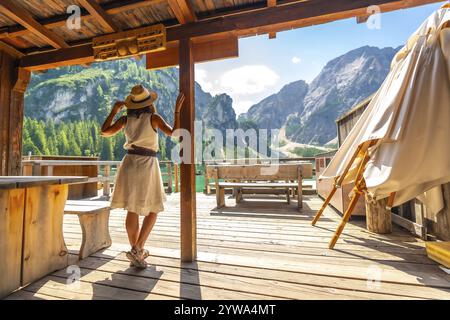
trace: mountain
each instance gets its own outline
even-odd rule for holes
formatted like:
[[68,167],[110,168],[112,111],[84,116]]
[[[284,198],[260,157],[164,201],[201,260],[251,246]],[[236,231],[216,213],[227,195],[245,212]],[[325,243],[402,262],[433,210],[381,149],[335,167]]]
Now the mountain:
[[240,115],[239,120],[241,122],[251,122],[256,123],[258,128],[265,129],[277,129],[282,127],[290,114],[295,113],[301,114],[304,110],[304,104],[303,102],[308,91],[308,85],[303,79],[284,86],[277,94],[271,95],[249,109],[247,113]]
[[232,129],[236,128],[236,116],[235,112],[232,107],[230,111],[230,106],[232,106],[232,101],[231,97],[225,94],[221,94],[216,96],[211,100],[209,104],[204,110],[202,117],[203,122],[205,127],[210,129],[213,128],[218,129],[224,134],[226,129]]
[[[141,83],[157,92],[159,96],[156,106],[159,113],[171,124],[173,120],[173,109],[178,92],[178,71],[174,68],[152,71],[145,70],[145,60],[126,59],[122,60],[94,64],[88,68],[78,67],[67,67],[34,74],[25,96],[25,114],[27,119],[24,130],[24,153],[83,155],[100,155],[104,159],[119,159],[123,153],[123,134],[108,140],[98,139],[100,127],[115,100],[123,100],[135,84]],[[250,128],[283,129],[283,150],[300,155],[311,151],[310,145],[323,146],[336,138],[336,117],[376,91],[384,80],[389,70],[391,61],[398,49],[390,48],[379,48],[366,46],[351,51],[327,63],[321,72],[309,85],[301,80],[293,82],[283,87],[279,92],[268,97],[252,107],[237,120],[232,99],[226,94],[213,95],[202,90],[199,84],[195,85],[196,105],[196,118],[203,121],[204,132],[203,141],[207,144],[211,142],[212,129],[219,129],[224,135],[226,129],[233,129],[239,127],[245,130]],[[174,142],[168,138],[162,138],[160,144],[163,158],[168,156]]]
[[[123,135],[119,135],[107,142],[98,141],[99,128],[111,109],[111,105],[117,100],[124,100],[134,85],[141,83],[150,89],[154,90],[160,95],[155,105],[158,111],[169,123],[173,123],[173,110],[178,93],[179,76],[176,68],[170,68],[154,71],[145,70],[145,60],[125,59],[121,60],[94,64],[87,68],[76,66],[50,70],[45,73],[34,73],[25,95],[25,117],[34,120],[26,122],[24,137],[24,154],[56,154],[81,155],[104,154],[103,159],[120,159],[123,153]],[[235,128],[236,122],[236,116],[232,104],[232,99],[225,94],[214,97],[206,91],[205,93],[197,82],[195,86],[196,119],[203,120],[207,129]],[[170,138],[161,136],[160,143],[160,149],[168,151],[163,157],[168,156],[170,148],[173,144]],[[43,137],[50,132],[53,139],[52,143],[46,144]],[[88,131],[90,135],[81,137],[81,131]],[[63,137],[57,136],[58,130],[65,132]],[[69,131],[77,129],[78,133],[74,135]]]
[[245,114],[241,115],[240,120],[253,120],[257,127],[284,127],[287,138],[296,143],[323,145],[336,138],[336,126],[335,121],[338,116],[375,92],[380,86],[388,74],[392,60],[399,48],[380,48],[365,46],[349,52],[327,63],[318,76],[317,76],[308,87],[302,80],[287,85],[280,92],[265,99],[253,107]]
[[[40,74],[34,74],[25,96],[25,116],[40,120],[53,119],[57,122],[83,120],[96,120],[102,123],[115,100],[124,100],[134,85],[141,83],[157,92],[159,96],[156,106],[159,113],[171,122],[173,118],[173,109],[178,92],[178,70],[174,68],[152,71],[145,70],[145,60],[137,61],[133,59],[127,59],[95,64],[88,68],[78,66],[56,69]],[[209,105],[213,100],[211,94],[203,91],[196,82],[196,113],[198,119],[202,119]],[[231,112],[233,108],[229,103],[227,111]]]

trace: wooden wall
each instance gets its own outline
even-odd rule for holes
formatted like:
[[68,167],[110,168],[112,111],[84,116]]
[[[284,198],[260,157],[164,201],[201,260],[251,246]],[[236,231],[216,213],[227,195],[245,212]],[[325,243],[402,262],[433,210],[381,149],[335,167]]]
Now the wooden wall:
[[450,183],[442,185],[443,194],[444,198],[444,209],[432,216],[429,212],[425,212],[425,220],[426,226],[431,233],[435,235],[439,238],[443,240],[450,241]]
[[369,101],[365,101],[341,117],[336,121],[337,125],[338,137],[339,146],[341,146],[345,139],[353,128],[360,117],[367,107]]
[[[326,199],[331,191],[333,187],[334,181],[330,179],[327,179],[319,181],[319,177],[325,169],[328,164],[331,160],[335,153],[334,151],[329,153],[316,156],[316,177],[317,193],[321,198]],[[338,212],[342,214],[346,211],[349,206],[350,202],[350,198],[349,196],[353,189],[353,185],[348,184],[341,187],[342,188],[337,189],[330,202],[330,205],[334,207]],[[360,198],[358,201],[353,213],[352,216],[365,216],[366,214],[365,202],[363,198]]]
[[21,175],[22,145],[23,112],[24,108],[24,94],[30,79],[30,72],[24,70],[17,67],[17,60],[5,52],[0,50],[0,175]]

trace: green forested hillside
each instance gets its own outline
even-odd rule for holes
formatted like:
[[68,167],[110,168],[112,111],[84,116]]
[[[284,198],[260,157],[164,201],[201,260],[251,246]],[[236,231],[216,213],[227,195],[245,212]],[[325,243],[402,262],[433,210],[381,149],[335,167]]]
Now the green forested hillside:
[[[159,98],[156,104],[158,111],[170,124],[173,120],[173,109],[178,93],[178,72],[176,68],[151,71],[145,70],[145,60],[127,59],[96,64],[86,68],[77,66],[56,69],[34,74],[25,96],[25,112],[23,154],[48,155],[97,155],[106,160],[120,160],[124,154],[124,137],[122,133],[112,138],[101,138],[100,127],[116,100],[124,100],[134,85],[142,84],[158,93]],[[221,95],[216,98],[205,92],[196,83],[196,118],[203,120],[207,127],[234,128],[236,116],[232,107],[232,100]],[[173,145],[172,139],[160,136],[161,157],[167,158]],[[216,116],[210,110],[222,111],[220,119],[211,119]]]
[[[51,119],[46,121],[33,119],[26,117],[24,121],[23,138],[23,149],[24,155],[58,155],[81,156],[98,156],[103,160],[109,160],[120,159],[124,156],[125,152],[123,148],[125,141],[123,133],[111,138],[104,138],[100,136],[100,126],[98,122],[94,120],[84,120],[56,123]],[[161,140],[160,145],[162,158],[166,157],[165,148],[165,140]]]

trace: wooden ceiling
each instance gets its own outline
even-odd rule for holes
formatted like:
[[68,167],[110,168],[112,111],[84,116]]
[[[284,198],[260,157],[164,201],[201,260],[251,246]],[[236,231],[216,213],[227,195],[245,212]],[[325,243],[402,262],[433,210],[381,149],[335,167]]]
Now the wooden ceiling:
[[[228,36],[238,37],[269,33],[272,38],[279,31],[348,18],[367,16],[367,7],[371,5],[379,5],[383,12],[431,3],[440,1],[431,0],[277,0],[91,0],[0,0],[0,48],[21,59],[22,66],[31,70],[39,70],[63,65],[92,62],[92,38],[102,35],[163,23],[167,28],[167,38],[169,44],[188,37],[201,41],[206,39],[213,40]],[[75,4],[81,8],[81,28],[71,30],[67,25],[67,19],[71,16],[67,12],[67,8]]]

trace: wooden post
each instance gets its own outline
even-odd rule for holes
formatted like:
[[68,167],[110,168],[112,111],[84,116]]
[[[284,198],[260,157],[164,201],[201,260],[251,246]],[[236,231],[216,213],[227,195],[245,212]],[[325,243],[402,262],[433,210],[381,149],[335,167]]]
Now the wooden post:
[[388,199],[382,199],[375,202],[371,201],[366,197],[365,206],[366,204],[366,218],[367,230],[375,233],[382,234],[388,234],[392,232],[391,211],[387,209]]
[[170,160],[168,163],[167,161],[167,166],[168,184],[167,193],[171,194],[173,192],[172,187],[173,182],[172,175],[172,166]]
[[34,163],[32,166],[32,176],[41,176],[42,174],[41,165],[38,163]]
[[[196,195],[194,145],[195,141],[194,132],[195,110],[195,100],[194,63],[191,39],[181,39],[179,46],[179,68],[180,90],[185,96],[185,101],[181,113],[181,128],[187,130],[190,134],[191,143],[190,150],[182,150],[183,154],[181,166],[181,193],[180,197],[181,203],[180,207],[181,241],[181,260],[184,262],[191,262],[196,260],[197,255],[196,232]],[[190,153],[190,157],[186,155],[186,151]]]
[[300,212],[303,207],[302,187],[303,180],[302,169],[302,167],[301,164],[298,168],[298,180],[297,178],[298,186],[298,209]]
[[216,198],[217,208],[221,208],[225,206],[225,189],[219,187],[219,171],[217,167],[215,168],[214,169],[215,188],[216,190]]
[[175,193],[178,193],[180,191],[179,188],[179,168],[178,164],[175,163],[174,166],[174,170],[175,186]]
[[109,179],[110,173],[110,165],[106,165],[104,168],[103,181],[103,196],[110,196],[110,183]]
[[22,137],[23,121],[24,99],[24,93],[30,80],[30,72],[17,67],[18,63],[16,59],[5,52],[0,50],[0,137],[0,175],[21,175],[22,171],[21,167],[22,157]]
[[208,195],[209,193],[210,195],[209,184],[209,179],[207,170],[207,166],[205,162],[204,180],[204,193]]

